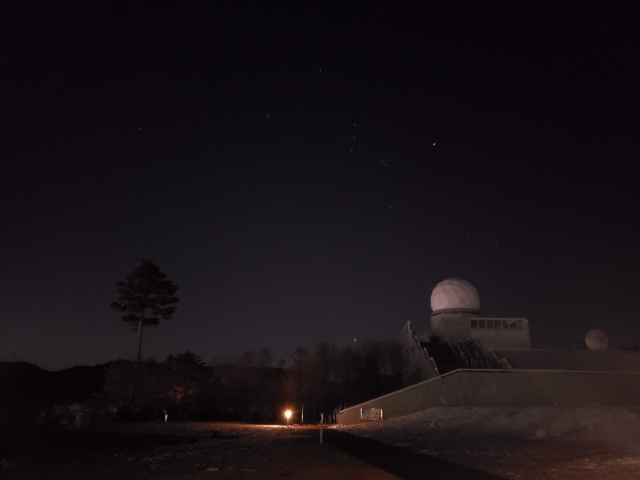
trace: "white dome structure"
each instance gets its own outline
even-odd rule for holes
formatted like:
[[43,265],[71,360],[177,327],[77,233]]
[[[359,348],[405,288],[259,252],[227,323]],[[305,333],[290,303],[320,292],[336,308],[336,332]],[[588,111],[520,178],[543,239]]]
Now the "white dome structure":
[[602,331],[596,330],[590,330],[585,336],[585,342],[588,348],[593,351],[603,351],[607,349],[609,344],[609,340],[607,336]]
[[480,307],[480,300],[477,290],[468,282],[464,280],[455,278],[451,278],[438,283],[433,290],[431,297],[431,307],[434,313],[444,310],[457,310],[478,312]]

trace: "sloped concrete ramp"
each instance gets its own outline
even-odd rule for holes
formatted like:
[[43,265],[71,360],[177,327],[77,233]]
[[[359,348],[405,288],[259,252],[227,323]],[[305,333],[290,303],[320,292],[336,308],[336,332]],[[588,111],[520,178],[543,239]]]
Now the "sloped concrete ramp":
[[548,405],[640,405],[640,372],[571,371],[561,370],[475,370],[457,370],[349,408],[340,412],[339,423],[348,425],[369,421],[361,418],[362,409],[373,408],[382,409],[383,420],[404,416],[434,407],[451,406],[487,406],[510,405],[525,406]]

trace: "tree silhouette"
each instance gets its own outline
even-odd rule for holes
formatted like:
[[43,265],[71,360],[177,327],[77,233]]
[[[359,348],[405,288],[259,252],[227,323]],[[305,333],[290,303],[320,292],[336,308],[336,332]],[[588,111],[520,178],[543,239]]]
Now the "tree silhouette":
[[273,357],[271,354],[269,349],[265,347],[260,350],[258,354],[257,363],[258,367],[264,368],[268,368],[272,367],[273,361]]
[[188,350],[175,356],[171,355],[166,359],[165,363],[169,370],[170,376],[169,394],[179,402],[184,403],[192,395],[197,392],[200,387],[205,381],[207,376],[208,368],[199,356]]
[[125,322],[130,324],[132,331],[138,331],[138,338],[137,359],[132,383],[126,407],[127,412],[130,409],[135,391],[142,351],[142,334],[144,327],[159,325],[160,319],[169,320],[176,309],[174,304],[178,302],[178,298],[174,296],[177,288],[153,262],[142,259],[142,263],[126,276],[125,280],[117,283],[118,300],[111,302],[111,307],[115,310],[127,313],[122,317]]

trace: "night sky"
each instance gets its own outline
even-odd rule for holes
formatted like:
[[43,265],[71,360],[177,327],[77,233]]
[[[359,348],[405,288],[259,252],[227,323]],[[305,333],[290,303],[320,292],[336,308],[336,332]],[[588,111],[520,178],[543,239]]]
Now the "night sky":
[[608,333],[614,349],[640,343],[640,249],[638,164],[640,149],[640,37],[632,2],[416,2],[411,4],[364,2],[209,2],[15,1],[0,6],[0,119],[0,361],[25,360],[50,369],[135,357],[136,337],[108,303],[116,298],[115,284],[144,259],[153,260],[178,287],[179,305],[175,317],[144,333],[143,355],[160,359],[188,348],[206,359],[268,346],[276,359],[287,358],[295,347],[323,340],[340,345],[396,338],[407,319],[423,330],[430,316],[430,291],[443,278],[462,277],[478,288],[484,315],[527,317],[534,348],[575,347],[590,328]]

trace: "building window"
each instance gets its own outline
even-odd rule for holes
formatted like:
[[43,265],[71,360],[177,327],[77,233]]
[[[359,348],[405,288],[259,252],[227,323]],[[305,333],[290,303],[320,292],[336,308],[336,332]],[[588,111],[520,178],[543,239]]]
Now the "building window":
[[516,319],[511,320],[499,319],[475,319],[470,321],[471,330],[493,330],[516,331],[526,331],[526,320]]

